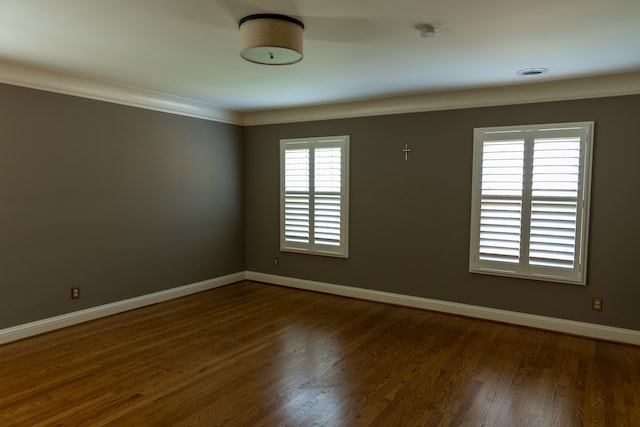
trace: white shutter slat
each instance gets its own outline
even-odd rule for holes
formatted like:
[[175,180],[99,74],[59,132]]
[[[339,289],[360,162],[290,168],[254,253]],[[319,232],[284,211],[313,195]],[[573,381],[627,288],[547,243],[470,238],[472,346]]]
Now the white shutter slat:
[[533,141],[532,200],[530,229],[529,261],[532,265],[570,269],[574,269],[576,260],[577,204],[580,176],[580,137],[568,137],[566,138],[538,138]]
[[[560,212],[551,210],[535,212],[540,207],[533,201],[532,208],[530,250],[530,262],[535,265],[542,265],[565,268],[573,268],[576,249],[576,203],[566,202]],[[552,210],[556,205],[542,204]]]
[[287,149],[285,152],[285,192],[293,192],[297,191],[302,192],[309,192],[309,149]]
[[309,202],[309,194],[292,194],[290,193],[285,195],[284,230],[285,240],[295,242],[309,242],[310,227],[309,220],[309,213],[310,209]]
[[339,246],[341,241],[341,206],[342,168],[341,149],[337,147],[328,147],[326,148],[317,148],[314,153],[315,159],[314,171],[315,175],[314,179],[315,193],[314,216],[314,243],[322,245]]
[[310,184],[309,179],[309,166],[310,150],[306,149],[289,149],[285,150],[284,162],[285,162],[284,178],[285,182],[284,209],[284,238],[286,241],[293,242],[305,243],[309,242],[310,230],[310,203],[309,188]]
[[341,238],[341,198],[340,194],[323,194],[321,195],[316,195],[316,200],[314,214],[315,227],[314,232],[315,243],[335,246],[339,246]]
[[479,259],[486,261],[495,261],[511,263],[518,263],[520,259],[520,250],[523,182],[524,152],[524,140],[512,140],[510,141],[487,141],[483,144],[482,161],[480,214]]

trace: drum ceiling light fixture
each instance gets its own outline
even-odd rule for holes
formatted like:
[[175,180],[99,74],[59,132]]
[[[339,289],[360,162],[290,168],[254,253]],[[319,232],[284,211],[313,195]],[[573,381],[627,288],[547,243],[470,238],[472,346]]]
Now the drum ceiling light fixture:
[[285,65],[297,63],[303,59],[303,37],[304,25],[301,21],[288,16],[276,14],[254,14],[242,18],[239,22],[241,41],[241,55],[245,60],[256,63],[268,65]]

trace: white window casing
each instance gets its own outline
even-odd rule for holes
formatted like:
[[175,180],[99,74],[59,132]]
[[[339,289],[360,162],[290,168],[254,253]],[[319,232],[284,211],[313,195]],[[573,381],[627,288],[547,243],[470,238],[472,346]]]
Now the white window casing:
[[280,140],[281,175],[280,180],[280,251],[287,251],[347,258],[348,254],[349,157],[349,136],[290,139]]
[[578,122],[557,124],[480,128],[474,130],[474,148],[469,271],[474,272],[577,284],[586,284],[586,269],[594,122]]

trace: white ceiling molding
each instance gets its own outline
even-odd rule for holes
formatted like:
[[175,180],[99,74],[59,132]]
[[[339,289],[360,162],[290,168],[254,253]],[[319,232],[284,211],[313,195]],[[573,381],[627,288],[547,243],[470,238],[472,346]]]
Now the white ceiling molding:
[[233,124],[242,124],[242,116],[238,112],[214,105],[190,99],[183,98],[103,81],[65,74],[50,70],[46,70],[13,62],[0,60],[0,82],[12,85],[69,95],[124,105],[174,114]]
[[541,102],[640,94],[640,71],[620,74],[514,85],[428,93],[364,100],[358,101],[249,112],[244,113],[203,102],[98,80],[81,77],[0,60],[0,83],[30,88],[180,115],[226,123],[250,126],[397,114]]
[[244,125],[248,126],[373,116],[456,109],[568,100],[640,94],[640,72],[621,74],[513,85],[410,95],[332,104],[252,112],[244,114]]

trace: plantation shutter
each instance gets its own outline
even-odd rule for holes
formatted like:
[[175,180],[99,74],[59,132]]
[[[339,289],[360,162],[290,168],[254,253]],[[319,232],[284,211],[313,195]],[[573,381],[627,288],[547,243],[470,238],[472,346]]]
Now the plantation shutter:
[[339,137],[285,140],[281,142],[281,250],[344,257],[348,255],[347,247],[348,167],[348,136]]
[[532,180],[530,239],[529,259],[531,264],[535,265],[566,268],[573,268],[576,264],[576,240],[580,169],[580,137],[570,137],[568,138],[538,138],[534,140]]
[[565,124],[476,129],[474,140],[474,169],[471,228],[470,271],[477,272],[585,284],[587,237],[593,122]]
[[285,185],[284,232],[285,240],[292,242],[297,242],[308,243],[310,238],[310,167],[309,163],[310,159],[310,149],[307,148],[303,149],[290,149],[285,151]]
[[520,258],[524,157],[524,140],[512,141],[488,141],[483,144],[480,226],[480,240],[479,257],[483,260],[518,263]]
[[341,153],[340,147],[333,147],[329,148],[315,148],[314,213],[314,243],[339,246],[341,238],[341,208],[342,204]]

